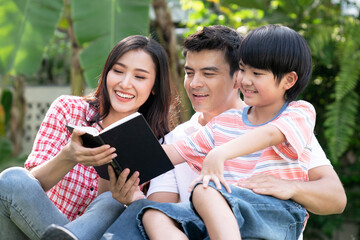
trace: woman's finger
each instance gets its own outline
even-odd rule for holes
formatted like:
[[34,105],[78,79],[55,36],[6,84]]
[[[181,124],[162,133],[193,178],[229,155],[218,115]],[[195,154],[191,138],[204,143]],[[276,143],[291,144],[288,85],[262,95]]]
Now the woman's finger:
[[109,149],[108,147],[100,148],[93,148],[95,149],[89,148],[85,148],[81,146],[73,150],[75,151],[74,155],[77,163],[79,163],[88,166],[98,166],[103,165],[109,163],[116,157],[115,148],[110,148],[108,144]]
[[116,183],[116,179],[117,181],[116,177],[113,167],[110,165],[108,165],[108,172],[110,180],[110,189],[112,190],[114,187]]
[[116,188],[120,191],[124,186],[126,182],[127,178],[130,173],[130,170],[127,168],[123,170],[119,176],[116,183]]
[[[139,178],[138,179],[139,175],[139,172],[137,171],[132,174],[132,175],[128,180],[127,178],[128,174],[126,175],[125,182],[124,181],[123,186],[121,190],[122,191],[124,196],[128,195],[130,190],[131,190],[132,187]],[[131,193],[130,194],[131,196]]]

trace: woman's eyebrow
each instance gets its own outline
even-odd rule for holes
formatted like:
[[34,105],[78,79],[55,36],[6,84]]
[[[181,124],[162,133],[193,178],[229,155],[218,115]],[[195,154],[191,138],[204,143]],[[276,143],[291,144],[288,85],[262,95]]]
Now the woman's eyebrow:
[[[149,74],[151,73],[147,70],[142,68],[137,68],[134,70],[142,72]],[[122,67],[126,68],[128,67],[120,62],[117,62],[113,65],[118,65]]]
[[140,68],[137,68],[134,70],[142,72],[149,74],[151,73],[148,71],[148,70]]

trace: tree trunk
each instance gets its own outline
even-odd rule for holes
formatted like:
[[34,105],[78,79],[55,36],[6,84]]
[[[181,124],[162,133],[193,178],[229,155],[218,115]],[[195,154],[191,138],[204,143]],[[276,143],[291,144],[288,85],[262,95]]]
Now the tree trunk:
[[10,138],[13,145],[12,155],[15,156],[22,152],[22,139],[24,131],[23,127],[24,123],[26,104],[25,97],[24,99],[25,80],[23,76],[17,76],[14,80],[14,85],[13,100],[11,109],[10,126]]
[[70,78],[71,88],[71,93],[74,95],[80,96],[84,95],[84,87],[85,89],[84,82],[83,71],[81,67],[80,62],[79,54],[81,50],[81,49],[77,43],[74,32],[72,20],[70,10],[69,4],[69,0],[66,0],[65,3],[67,7],[65,7],[66,11],[65,15],[68,20],[69,24],[68,33],[71,43],[71,55],[70,74],[71,80]]
[[171,75],[173,83],[172,92],[175,98],[175,102],[180,100],[182,102],[176,105],[172,110],[179,113],[179,115],[176,123],[180,123],[185,121],[190,118],[191,110],[191,106],[188,99],[186,92],[183,86],[183,79],[184,75],[183,71],[183,67],[180,63],[178,56],[177,44],[174,24],[172,20],[171,14],[167,6],[167,0],[153,0],[153,6],[156,16],[155,25],[156,31],[160,39],[160,42],[165,49],[168,55],[170,64]]

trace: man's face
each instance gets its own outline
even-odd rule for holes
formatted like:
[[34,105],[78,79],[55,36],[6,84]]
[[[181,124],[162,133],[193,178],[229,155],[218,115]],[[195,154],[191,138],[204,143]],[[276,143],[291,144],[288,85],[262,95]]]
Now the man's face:
[[191,51],[187,52],[185,66],[185,75],[184,86],[186,90],[193,107],[196,112],[201,112],[209,120],[213,117],[229,109],[236,107],[236,102],[239,98],[238,90],[234,88],[237,72],[232,76],[230,76],[230,67],[225,59],[224,52],[220,50],[203,50],[199,52]]

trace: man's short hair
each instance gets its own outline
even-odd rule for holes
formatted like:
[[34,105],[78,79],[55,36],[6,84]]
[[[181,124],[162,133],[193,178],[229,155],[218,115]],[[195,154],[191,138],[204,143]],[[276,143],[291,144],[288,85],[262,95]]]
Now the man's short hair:
[[240,45],[242,40],[242,36],[235,30],[231,28],[225,26],[219,25],[213,25],[215,26],[205,27],[201,30],[198,31],[193,34],[188,36],[185,40],[183,46],[183,54],[186,58],[186,56],[189,51],[199,52],[203,50],[220,50],[225,52],[225,58],[230,67],[230,75],[232,76],[235,71],[239,69],[239,58],[238,53]]

